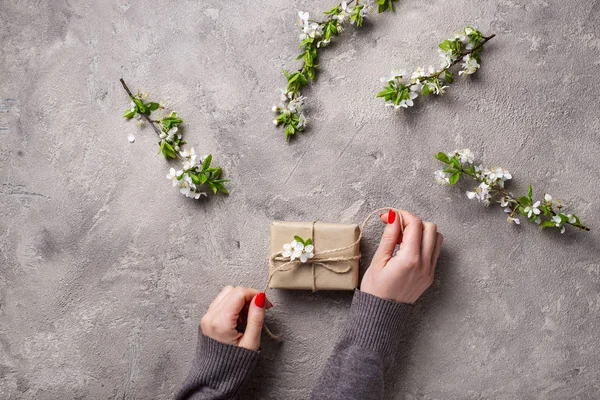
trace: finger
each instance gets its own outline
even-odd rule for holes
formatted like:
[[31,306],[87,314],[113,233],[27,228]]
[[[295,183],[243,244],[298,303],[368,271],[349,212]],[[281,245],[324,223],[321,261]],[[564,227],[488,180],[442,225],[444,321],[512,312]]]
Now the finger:
[[233,286],[229,285],[225,287],[222,290],[213,301],[210,305],[209,308],[210,309],[217,306],[220,301],[224,298],[226,294],[230,292],[233,288]]
[[247,349],[257,351],[260,347],[260,342],[262,330],[264,322],[266,299],[264,292],[257,293],[252,300],[249,307],[246,328],[244,333],[239,342],[239,346]]
[[[380,219],[383,223],[387,224],[388,218],[388,213],[381,213],[383,214],[379,214]],[[400,233],[398,236],[397,244],[400,244],[402,241],[402,230],[401,228]]]
[[436,242],[432,257],[432,268],[435,272],[435,268],[440,254],[443,242],[443,236],[439,231],[436,235]]
[[423,227],[421,249],[421,253],[424,261],[425,260],[431,261],[435,247],[436,243],[436,237],[437,229],[436,225],[430,222],[423,222]]
[[259,291],[255,289],[248,288],[242,287],[235,287],[227,293],[220,303],[218,307],[222,309],[222,312],[226,313],[228,316],[237,318],[237,316],[240,312],[250,301]]
[[386,216],[387,224],[382,235],[379,245],[374,255],[372,264],[371,265],[383,268],[392,256],[398,242],[401,229],[398,215],[394,210],[390,209]]
[[398,254],[413,256],[420,256],[423,225],[421,219],[406,211],[402,210],[400,211],[404,221],[404,229],[402,242]]

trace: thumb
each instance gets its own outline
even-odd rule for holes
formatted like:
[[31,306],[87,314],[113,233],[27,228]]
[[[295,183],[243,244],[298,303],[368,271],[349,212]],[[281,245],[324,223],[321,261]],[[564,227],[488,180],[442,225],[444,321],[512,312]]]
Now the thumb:
[[238,345],[247,349],[257,351],[260,347],[260,340],[264,321],[266,297],[264,292],[259,292],[252,300],[249,306],[246,328],[244,333]]
[[390,209],[386,216],[385,214],[380,217],[383,220],[388,222],[384,230],[379,246],[374,255],[372,265],[378,266],[379,268],[383,268],[392,257],[396,246],[400,241],[401,230],[400,225],[399,218],[395,210]]

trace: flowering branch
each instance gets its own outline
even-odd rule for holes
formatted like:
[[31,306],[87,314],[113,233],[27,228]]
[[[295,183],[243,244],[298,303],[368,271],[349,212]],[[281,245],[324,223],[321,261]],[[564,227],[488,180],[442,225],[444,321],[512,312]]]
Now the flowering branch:
[[566,214],[562,212],[563,205],[561,201],[554,201],[551,195],[545,194],[543,202],[539,200],[534,202],[532,188],[530,184],[527,196],[515,196],[504,188],[504,183],[513,177],[506,169],[499,167],[490,169],[474,164],[474,155],[468,148],[450,153],[439,152],[435,158],[447,165],[444,169],[435,172],[437,183],[455,185],[462,175],[467,175],[478,181],[479,185],[472,191],[466,191],[468,199],[476,199],[488,206],[492,200],[496,200],[508,215],[507,222],[511,223],[520,224],[520,220],[514,216],[519,215],[543,228],[547,227],[560,229],[561,234],[565,232],[565,225],[570,225],[586,231],[591,230],[582,224],[576,214]]
[[[304,60],[302,66],[297,72],[291,73],[283,69],[287,82],[286,88],[281,89],[280,104],[272,106],[272,111],[277,114],[273,122],[277,126],[281,126],[285,128],[286,141],[298,132],[303,132],[309,122],[303,112],[303,108],[306,97],[301,95],[299,90],[315,79],[317,66],[318,51],[329,44],[334,36],[338,35],[344,30],[344,26],[348,23],[361,27],[371,8],[366,0],[351,0],[347,2],[344,1],[324,13],[328,17],[322,22],[311,20],[308,12],[298,12],[298,23],[301,27],[300,42],[301,54],[296,58]],[[393,0],[377,0],[378,12],[383,12],[387,10],[393,11]]]
[[[182,131],[178,128],[183,122],[174,111],[157,120],[152,120],[149,114],[159,109],[164,109],[164,104],[153,102],[144,102],[148,95],[139,92],[134,95],[129,89],[123,79],[119,79],[121,83],[131,100],[131,105],[124,113],[124,118],[131,119],[135,117],[139,120],[145,120],[153,129],[159,138],[160,151],[166,159],[173,159],[178,158],[182,163],[182,169],[177,171],[172,167],[167,177],[174,186],[178,187],[179,191],[187,197],[197,199],[203,196],[207,196],[207,192],[201,191],[202,185],[208,186],[214,195],[218,192],[229,194],[223,183],[229,180],[221,179],[222,171],[221,167],[211,167],[212,157],[211,153],[199,158],[193,147],[188,151],[181,148],[187,143],[183,140]],[[130,138],[131,143],[135,140]]]
[[431,94],[440,95],[444,94],[448,84],[452,83],[454,79],[454,73],[449,70],[462,60],[463,62],[459,75],[472,75],[480,68],[480,55],[484,44],[495,36],[494,34],[484,37],[481,32],[472,27],[468,26],[461,32],[455,34],[453,39],[446,40],[439,44],[439,52],[441,59],[439,69],[429,66],[427,76],[424,68],[418,67],[407,82],[402,80],[406,72],[396,69],[392,70],[391,76],[379,79],[386,84],[384,90],[378,93],[376,97],[382,97],[386,102],[386,106],[393,107],[397,110],[415,105],[413,101],[420,94],[424,96]]

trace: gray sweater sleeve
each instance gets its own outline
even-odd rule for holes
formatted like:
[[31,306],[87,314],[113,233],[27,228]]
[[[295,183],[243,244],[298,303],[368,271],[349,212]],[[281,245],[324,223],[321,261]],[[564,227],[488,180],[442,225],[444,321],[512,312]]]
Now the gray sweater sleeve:
[[192,399],[196,400],[231,399],[236,397],[257,363],[259,352],[232,345],[224,344],[203,335],[199,329],[195,359],[189,374],[176,398],[177,400]]
[[311,399],[382,399],[384,395],[384,373],[393,363],[402,333],[412,309],[411,305],[398,303],[384,299],[356,290],[354,296],[346,326],[319,378],[317,385],[312,392]]

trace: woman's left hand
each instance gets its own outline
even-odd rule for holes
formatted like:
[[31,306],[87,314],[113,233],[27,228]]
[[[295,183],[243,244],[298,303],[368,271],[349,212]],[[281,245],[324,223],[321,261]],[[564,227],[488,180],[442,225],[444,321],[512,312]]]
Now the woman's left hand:
[[[210,305],[208,310],[201,320],[200,325],[203,334],[222,343],[243,347],[247,349],[257,351],[260,346],[260,341],[264,320],[265,309],[270,309],[273,305],[265,298],[265,293],[252,288],[226,286]],[[244,333],[237,329],[241,325],[245,325]]]

